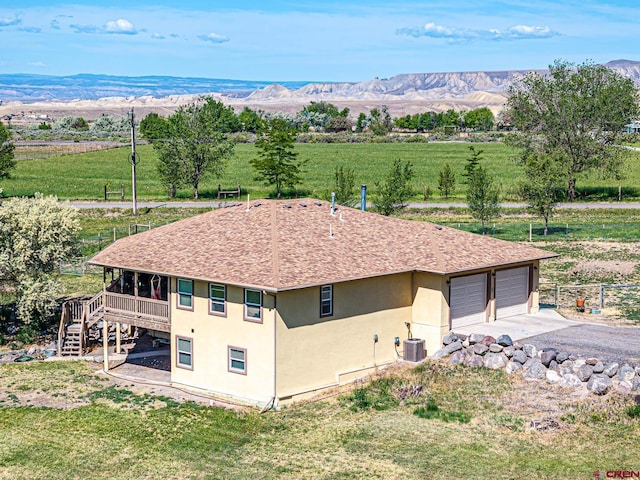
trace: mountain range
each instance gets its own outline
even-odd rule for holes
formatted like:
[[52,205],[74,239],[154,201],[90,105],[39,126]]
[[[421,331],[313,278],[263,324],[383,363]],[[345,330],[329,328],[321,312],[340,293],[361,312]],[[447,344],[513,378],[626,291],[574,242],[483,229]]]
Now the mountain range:
[[[486,106],[497,112],[503,106],[507,89],[514,79],[532,70],[506,70],[500,71],[456,72],[399,74],[390,78],[353,82],[277,82],[156,76],[134,77],[83,74],[70,76],[50,76],[19,74],[0,74],[0,114],[19,106],[58,113],[71,103],[79,107],[112,113],[135,106],[145,111],[169,112],[203,94],[211,95],[227,104],[269,110],[297,111],[301,105],[316,101],[330,101],[339,106],[349,106],[354,114],[385,103],[397,115],[426,110],[465,109]],[[604,65],[632,79],[640,87],[640,61],[616,60]]]

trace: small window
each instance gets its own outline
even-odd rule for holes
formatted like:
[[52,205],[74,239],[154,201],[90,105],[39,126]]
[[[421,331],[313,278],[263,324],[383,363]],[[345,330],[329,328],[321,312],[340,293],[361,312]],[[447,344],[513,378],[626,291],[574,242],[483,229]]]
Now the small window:
[[321,316],[329,316],[333,315],[333,304],[332,285],[325,285],[321,287],[321,313],[320,311]]
[[179,279],[177,281],[178,308],[189,309],[193,309],[193,280]]
[[226,289],[225,285],[213,284],[209,284],[209,313],[213,314],[222,315],[226,315]]
[[176,337],[177,343],[176,349],[177,355],[177,366],[182,368],[193,369],[192,340],[187,338],[180,337]]
[[239,348],[233,347],[228,347],[228,370],[231,372],[245,374],[247,373],[246,364],[246,349]]
[[262,295],[261,291],[245,289],[245,319],[251,321],[262,322]]

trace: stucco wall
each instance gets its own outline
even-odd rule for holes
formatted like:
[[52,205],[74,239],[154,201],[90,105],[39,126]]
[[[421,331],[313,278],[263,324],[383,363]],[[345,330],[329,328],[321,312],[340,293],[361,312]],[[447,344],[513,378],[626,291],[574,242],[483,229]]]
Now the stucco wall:
[[[209,391],[216,394],[250,402],[265,403],[273,396],[274,334],[274,320],[273,297],[263,296],[262,323],[244,321],[244,291],[241,287],[227,286],[226,316],[208,314],[208,283],[194,281],[193,311],[176,308],[176,279],[171,279],[171,311],[172,325],[171,336],[172,382]],[[193,339],[193,370],[178,367],[176,360],[176,336]],[[247,375],[228,371],[228,346],[246,349]]]
[[416,272],[413,276],[412,294],[413,298],[412,321],[412,337],[424,339],[427,355],[431,355],[441,347],[441,337],[449,331],[448,287],[445,278],[441,275]]
[[[372,368],[395,361],[397,357],[394,342],[394,337],[406,338],[407,330],[403,322],[411,322],[411,273],[333,284],[334,315],[320,318],[320,287],[313,287],[277,294],[277,389],[279,397],[287,397],[317,388],[346,382],[365,374]],[[378,342],[374,344],[374,335],[378,335]]]

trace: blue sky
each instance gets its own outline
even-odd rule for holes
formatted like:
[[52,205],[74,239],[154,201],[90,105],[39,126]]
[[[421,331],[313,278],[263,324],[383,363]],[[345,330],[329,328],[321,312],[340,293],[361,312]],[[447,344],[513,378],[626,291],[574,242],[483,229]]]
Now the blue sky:
[[4,47],[0,62],[0,73],[27,73],[57,75],[84,73],[136,76],[155,75],[278,81],[358,81],[410,73],[543,68],[559,58],[579,63],[588,60],[603,62],[619,59],[640,60],[637,44],[637,20],[640,16],[638,0],[576,1],[539,0],[465,1],[450,0],[390,2],[377,0],[309,1],[264,0],[260,1],[151,0],[95,2],[79,0],[68,2],[56,0],[1,0],[0,5],[0,42]]

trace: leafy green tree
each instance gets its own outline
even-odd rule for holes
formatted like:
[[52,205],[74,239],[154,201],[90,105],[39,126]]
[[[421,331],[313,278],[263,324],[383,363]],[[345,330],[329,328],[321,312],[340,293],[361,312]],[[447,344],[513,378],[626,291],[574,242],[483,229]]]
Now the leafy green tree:
[[522,134],[510,137],[510,144],[521,148],[523,164],[531,152],[551,154],[564,158],[568,165],[566,182],[569,201],[576,198],[576,186],[579,175],[591,171],[597,171],[604,176],[620,178],[628,151],[614,146],[618,140],[620,132],[628,121],[637,117],[639,112],[639,93],[632,80],[604,66],[586,62],[577,66],[569,62],[557,60],[550,66],[548,75],[533,73],[527,74],[509,88],[505,115]]
[[493,218],[498,217],[500,212],[499,199],[499,187],[494,183],[494,179],[482,165],[478,165],[474,169],[472,174],[468,177],[469,186],[467,196],[467,204],[473,218],[481,221],[482,233],[485,234],[485,225]]
[[565,193],[565,182],[567,175],[567,161],[563,158],[548,154],[541,154],[531,153],[525,160],[524,166],[525,180],[519,183],[518,189],[520,196],[528,204],[528,208],[544,219],[544,235],[548,235],[548,222],[555,208]]
[[326,124],[324,129],[328,132],[337,132],[346,131],[350,132],[353,126],[350,120],[345,117],[340,116],[331,118]]
[[349,207],[353,207],[358,203],[355,179],[355,173],[352,168],[340,166],[336,166],[334,176],[334,186],[333,193],[335,193],[336,201],[338,204]]
[[14,145],[11,141],[11,131],[0,122],[0,178],[9,178],[10,176],[11,170],[15,168],[16,164],[14,157]]
[[198,102],[180,107],[168,120],[167,138],[163,141],[152,143],[159,156],[158,172],[164,184],[168,187],[170,195],[175,195],[175,189],[184,184],[191,186],[193,191],[193,198],[197,200],[199,193],[199,183],[206,175],[221,176],[228,160],[233,154],[235,144],[228,134],[235,128],[237,119],[232,109],[209,97],[205,97]]
[[439,179],[438,186],[440,193],[440,195],[446,198],[454,191],[455,185],[455,173],[451,167],[447,162],[439,171]]
[[273,118],[264,124],[259,137],[254,144],[259,151],[258,157],[251,159],[250,163],[256,172],[255,179],[263,181],[268,186],[273,184],[276,188],[277,199],[281,197],[283,187],[293,188],[302,181],[301,176],[302,172],[301,167],[303,163],[297,158],[298,154],[295,150],[296,129],[284,119]]
[[241,131],[256,133],[258,132],[260,128],[262,123],[262,119],[259,113],[247,107],[245,107],[242,112],[238,116],[238,120],[240,124]]
[[383,183],[376,182],[375,184],[377,191],[374,202],[374,209],[380,213],[387,216],[391,215],[405,208],[407,199],[413,194],[410,181],[414,178],[413,165],[409,160],[404,165],[400,159],[395,159]]
[[161,140],[169,138],[170,132],[169,122],[166,118],[162,117],[153,111],[143,118],[140,122],[139,128],[143,137],[149,140]]
[[304,107],[303,112],[309,112],[328,115],[330,118],[340,117],[348,118],[349,110],[350,109],[346,108],[340,111],[336,106],[331,103],[326,102],[322,101],[318,102],[312,101],[309,106]]
[[469,157],[467,158],[467,162],[464,168],[466,172],[462,175],[467,179],[467,183],[470,183],[470,180],[478,166],[480,166],[480,162],[482,159],[483,150],[476,150],[474,146],[471,145],[467,147],[470,151]]
[[488,131],[492,129],[495,119],[493,112],[488,107],[480,107],[482,108],[473,109],[463,114],[465,127],[470,129],[477,130]]
[[13,293],[16,300],[16,309],[19,319],[26,324],[40,322],[56,307],[56,299],[62,294],[62,287],[54,273],[61,262],[75,255],[76,235],[80,228],[76,210],[67,203],[59,203],[55,197],[44,197],[38,193],[32,198],[16,198],[3,201],[0,210],[0,288]]

